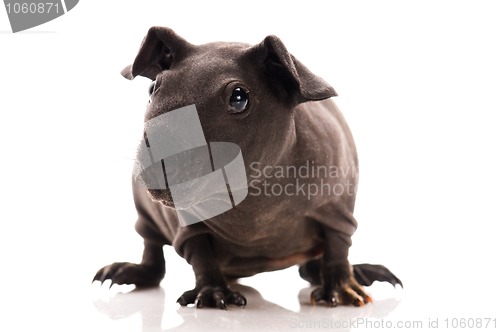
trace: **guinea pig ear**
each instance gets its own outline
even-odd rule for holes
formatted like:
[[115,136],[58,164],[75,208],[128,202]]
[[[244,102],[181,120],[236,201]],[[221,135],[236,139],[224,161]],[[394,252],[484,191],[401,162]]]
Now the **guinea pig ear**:
[[179,58],[184,57],[192,45],[178,35],[171,29],[164,27],[151,27],[148,32],[142,43],[137,56],[132,64],[124,68],[121,73],[124,77],[131,80],[137,76],[143,76],[154,80],[157,74],[165,70],[169,69],[174,61]]
[[321,78],[315,75],[291,54],[287,50],[284,44],[278,37],[272,35],[267,37],[259,44],[253,47],[251,52],[257,52],[258,56],[263,62],[270,80],[278,80],[277,84],[283,88],[288,98],[292,97],[296,103],[315,100],[321,100],[338,95],[331,86]]

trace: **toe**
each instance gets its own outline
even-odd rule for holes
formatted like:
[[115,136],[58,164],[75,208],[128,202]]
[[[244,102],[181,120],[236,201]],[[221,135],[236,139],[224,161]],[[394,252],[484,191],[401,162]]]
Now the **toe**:
[[240,292],[232,292],[226,287],[215,287],[207,286],[200,289],[196,288],[190,291],[185,292],[177,301],[181,306],[185,306],[194,302],[196,308],[200,308],[209,307],[218,308],[223,310],[227,310],[227,306],[230,305],[245,306],[247,303],[246,299]]
[[116,264],[118,263],[113,263],[113,264],[106,266],[100,269],[96,274],[93,279],[93,283],[95,281],[100,281],[101,283],[102,284],[105,280],[110,279],[112,279],[113,273],[114,275],[114,269],[116,268]]
[[192,304],[196,302],[198,291],[196,290],[185,291],[178,299],[177,302],[178,303],[182,306],[187,306],[188,304]]
[[343,290],[343,298],[342,302],[346,304],[351,304],[357,307],[361,306],[365,304],[363,297],[359,294],[353,289],[349,287]]
[[233,304],[239,306],[244,306],[247,304],[247,300],[246,299],[241,293],[237,292],[229,292],[231,293],[226,296],[226,300],[228,304]]
[[214,307],[216,307],[223,310],[227,310],[224,293],[221,291],[214,291],[211,297],[214,305]]
[[324,302],[329,306],[332,307],[336,307],[338,304],[338,302],[335,295],[335,292],[326,290],[322,287],[319,287],[314,290],[311,294],[311,304],[315,305],[319,303]]

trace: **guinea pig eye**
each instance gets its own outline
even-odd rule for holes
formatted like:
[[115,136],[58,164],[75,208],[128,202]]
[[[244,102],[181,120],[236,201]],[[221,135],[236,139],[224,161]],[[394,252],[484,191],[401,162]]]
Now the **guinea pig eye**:
[[238,87],[233,90],[233,91],[229,100],[230,107],[229,108],[230,113],[239,113],[244,112],[247,107],[249,102],[249,98],[248,93],[244,88]]

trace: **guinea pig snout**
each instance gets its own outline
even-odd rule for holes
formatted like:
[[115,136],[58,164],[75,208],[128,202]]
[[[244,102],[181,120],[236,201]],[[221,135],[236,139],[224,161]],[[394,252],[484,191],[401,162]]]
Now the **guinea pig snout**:
[[143,184],[149,193],[152,199],[168,206],[175,207],[179,219],[179,223],[184,226],[214,217],[232,208],[246,197],[248,190],[245,168],[240,149],[237,144],[226,142],[206,142],[195,105],[190,105],[165,113],[145,122],[144,134],[137,152],[136,165],[134,172],[135,180]]

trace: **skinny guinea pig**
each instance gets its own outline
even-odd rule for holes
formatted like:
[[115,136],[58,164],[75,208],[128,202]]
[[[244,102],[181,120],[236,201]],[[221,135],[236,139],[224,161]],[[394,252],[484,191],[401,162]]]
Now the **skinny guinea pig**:
[[402,285],[401,281],[384,266],[367,264],[351,265],[348,260],[348,253],[357,223],[353,215],[358,174],[358,158],[352,135],[342,115],[332,99],[337,94],[330,85],[310,71],[289,52],[279,38],[270,35],[257,45],[220,42],[194,46],[168,28],[152,27],[145,38],[134,62],[121,72],[128,80],[140,75],[151,79],[150,100],[145,116],[145,122],[188,105],[195,105],[207,141],[235,143],[241,150],[249,186],[248,194],[237,206],[211,218],[188,225],[181,225],[170,189],[149,189],[134,180],[133,191],[138,217],[136,229],[144,239],[143,259],[140,264],[118,262],[101,268],[93,279],[103,282],[109,278],[113,284],[134,284],[138,287],[158,286],[166,273],[163,245],[170,245],[192,266],[196,279],[195,287],[179,296],[178,303],[183,306],[194,304],[198,307],[217,307],[223,309],[228,305],[244,306],[246,302],[244,295],[229,288],[228,282],[238,278],[299,265],[300,276],[317,287],[311,294],[311,303],[322,302],[334,307],[338,304],[361,306],[372,301],[362,286],[368,286],[377,280]]

